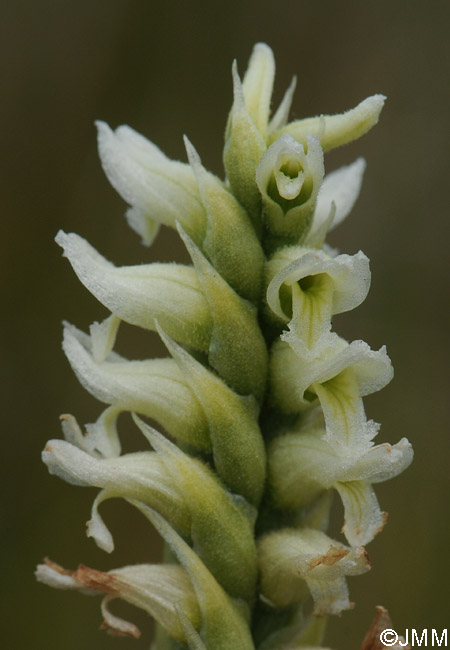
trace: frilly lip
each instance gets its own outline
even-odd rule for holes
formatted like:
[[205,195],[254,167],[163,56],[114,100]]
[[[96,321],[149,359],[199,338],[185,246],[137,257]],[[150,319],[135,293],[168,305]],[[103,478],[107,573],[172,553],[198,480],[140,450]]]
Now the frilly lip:
[[393,376],[393,368],[385,346],[374,352],[364,341],[359,340],[349,343],[332,333],[331,346],[322,350],[321,356],[315,359],[303,358],[296,353],[295,340],[289,338],[288,343],[282,340],[276,343],[272,348],[271,363],[271,377],[274,394],[274,400],[283,408],[299,410],[310,406],[310,402],[305,399],[305,393],[312,384],[322,384],[334,378],[349,367],[353,370],[360,397],[380,390],[390,382]]
[[[310,134],[307,138],[307,148],[285,133],[267,149],[256,170],[256,182],[262,197],[269,226],[273,232],[287,233],[291,230],[295,230],[295,224],[291,222],[294,217],[300,223],[303,218],[313,212],[316,200],[324,174],[323,153],[318,139]],[[290,166],[299,171],[291,178],[283,172],[284,166]],[[275,183],[279,197],[276,199],[271,187]],[[302,190],[307,187],[306,192]]]
[[[290,317],[282,310],[279,294],[282,285],[290,286],[309,276],[324,273],[330,276],[334,284],[332,313],[336,314],[351,310],[363,302],[368,292],[370,285],[370,276],[369,261],[365,254],[360,251],[352,256],[345,254],[332,258],[322,251],[308,251],[308,249],[298,247],[298,258],[286,264],[284,268],[276,274],[270,282],[267,289],[267,302],[274,313],[285,322],[288,322]],[[292,252],[286,249],[290,256],[295,254],[295,247],[292,247]]]

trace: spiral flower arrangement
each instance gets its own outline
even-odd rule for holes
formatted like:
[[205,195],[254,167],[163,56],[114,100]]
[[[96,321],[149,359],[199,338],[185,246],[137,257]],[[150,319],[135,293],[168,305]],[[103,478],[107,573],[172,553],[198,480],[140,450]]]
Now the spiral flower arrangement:
[[[98,122],[100,156],[107,178],[128,204],[127,221],[149,247],[163,225],[177,230],[192,260],[192,265],[154,263],[116,268],[78,235],[59,232],[56,239],[82,283],[112,314],[85,333],[66,323],[64,330],[63,350],[82,385],[107,407],[96,421],[82,430],[73,416],[62,415],[63,440],[49,440],[42,455],[49,471],[72,484],[99,488],[88,524],[88,535],[108,554],[115,548],[113,538],[98,510],[104,500],[121,496],[140,511],[164,538],[171,560],[163,564],[132,565],[106,572],[84,567],[71,572],[48,560],[37,568],[37,578],[50,586],[101,595],[104,626],[117,635],[140,636],[135,625],[112,614],[107,605],[119,597],[145,610],[158,622],[155,650],[286,650],[321,646],[326,616],[351,608],[346,577],[365,573],[370,567],[365,546],[382,530],[386,516],[380,508],[372,485],[398,475],[413,460],[410,442],[373,444],[380,426],[366,418],[362,397],[383,388],[394,374],[385,347],[375,352],[363,341],[347,342],[331,329],[332,316],[355,308],[367,297],[370,281],[369,259],[363,253],[341,254],[325,243],[327,233],[348,215],[359,193],[365,164],[362,158],[325,176],[323,153],[360,137],[376,124],[385,98],[374,94],[346,113],[287,122],[296,79],[271,118],[270,107],[275,68],[272,50],[265,44],[256,44],[243,80],[232,65],[234,98],[226,129],[224,153],[225,182],[206,170],[192,144],[185,138],[188,163],[169,160],[158,147],[125,125],[114,130]],[[127,360],[113,350],[121,321],[158,332],[170,356],[162,359]],[[116,418],[124,411],[130,412],[143,437],[143,452],[122,454]],[[334,492],[343,500],[345,543],[330,538],[326,533]],[[151,427],[144,418],[157,422],[167,435]]]

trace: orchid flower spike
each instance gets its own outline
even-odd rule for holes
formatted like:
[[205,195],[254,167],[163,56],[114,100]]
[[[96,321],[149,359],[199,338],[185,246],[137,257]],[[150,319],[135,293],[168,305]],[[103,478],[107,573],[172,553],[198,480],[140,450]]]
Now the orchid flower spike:
[[[373,486],[398,475],[412,462],[412,447],[405,437],[395,444],[373,443],[380,426],[366,416],[363,398],[385,387],[394,375],[385,347],[374,351],[363,340],[347,341],[334,330],[333,317],[358,307],[367,297],[371,279],[369,260],[363,252],[339,254],[326,243],[327,234],[348,216],[360,192],[366,163],[362,157],[328,173],[326,152],[363,136],[377,123],[385,98],[376,93],[345,113],[288,121],[297,81],[294,77],[277,109],[270,113],[276,61],[269,45],[257,43],[244,75],[232,64],[233,99],[225,134],[223,179],[210,172],[192,142],[185,135],[186,161],[171,161],[158,146],[130,128],[97,122],[99,155],[106,175],[126,204],[126,219],[145,245],[152,245],[161,228],[169,227],[185,246],[190,263],[158,263],[154,246],[145,264],[116,267],[78,234],[59,232],[56,238],[77,277],[108,312],[86,332],[65,322],[62,349],[82,387],[105,406],[97,419],[82,428],[72,414],[61,415],[63,439],[49,439],[41,455],[50,473],[73,485],[97,488],[86,533],[105,553],[113,553],[115,532],[102,517],[104,500],[122,498],[165,540],[167,564],[129,564],[119,569],[99,570],[81,565],[70,571],[49,560],[37,566],[36,579],[54,588],[101,596],[102,627],[114,634],[139,637],[138,627],[110,612],[109,603],[119,598],[147,612],[157,622],[153,650],[328,650],[324,638],[326,618],[352,608],[347,580],[371,569],[365,546],[382,530],[387,516],[380,508]],[[164,358],[148,358],[148,346],[139,359],[128,359],[119,352],[122,322],[142,329],[144,336],[159,336],[168,353]],[[345,543],[326,534],[335,491],[343,502]],[[130,453],[122,423],[128,417],[141,434],[142,449]]]

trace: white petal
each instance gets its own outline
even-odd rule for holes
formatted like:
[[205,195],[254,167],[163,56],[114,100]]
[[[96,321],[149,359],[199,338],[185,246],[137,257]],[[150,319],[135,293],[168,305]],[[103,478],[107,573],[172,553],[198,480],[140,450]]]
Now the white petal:
[[86,425],[86,433],[83,433],[76,420],[71,414],[64,414],[60,416],[63,433],[66,441],[91,455],[95,458],[108,457],[116,457],[120,455],[121,448],[116,425],[117,416],[121,413],[120,409],[107,408],[100,416],[96,422]]
[[147,215],[135,206],[132,206],[126,210],[126,218],[129,225],[141,238],[142,243],[146,246],[150,246],[154,241],[160,230],[160,223]]
[[347,368],[327,382],[321,383],[312,383],[311,388],[319,398],[326,422],[326,433],[325,440],[342,454],[349,448],[358,453],[370,446],[370,441],[378,434],[379,427],[374,423],[366,419],[363,403],[353,369]]
[[297,81],[296,75],[294,76],[277,110],[270,121],[268,131],[269,135],[286,125],[292,103]]
[[93,503],[91,511],[91,517],[87,524],[87,528],[86,532],[87,536],[93,538],[99,548],[108,553],[112,553],[114,549],[114,541],[112,536],[98,510],[99,505],[104,501],[117,495],[114,491],[103,489],[97,495]]
[[118,317],[113,314],[109,317],[100,323],[94,322],[90,327],[90,334],[92,345],[92,353],[95,361],[101,363],[109,356],[114,346],[117,334],[117,331],[121,321]]
[[154,331],[156,318],[174,338],[184,343],[203,349],[207,349],[212,324],[207,303],[199,287],[196,273],[192,267],[173,264],[152,264],[117,268],[103,257],[82,238],[74,234],[66,234],[60,231],[56,238],[57,243],[63,247],[64,255],[68,258],[80,280],[93,294],[97,299],[115,314],[125,321]]
[[86,425],[87,434],[85,437],[88,448],[93,452],[99,452],[102,458],[111,458],[120,456],[121,450],[121,446],[116,424],[117,418],[122,410],[112,407],[105,410],[94,423],[90,423]]
[[109,602],[118,598],[116,595],[109,594],[103,598],[101,605],[101,611],[104,618],[103,628],[107,628],[113,635],[120,636],[128,636],[138,639],[141,634],[139,628],[132,623],[114,615],[109,611],[108,606]]
[[320,190],[318,195],[312,228],[308,236],[312,236],[321,226],[328,217],[330,212],[333,201],[336,206],[336,211],[330,229],[334,228],[341,223],[351,210],[359,194],[362,183],[362,179],[366,164],[363,158],[359,158],[353,164],[342,167],[331,173],[325,176]]

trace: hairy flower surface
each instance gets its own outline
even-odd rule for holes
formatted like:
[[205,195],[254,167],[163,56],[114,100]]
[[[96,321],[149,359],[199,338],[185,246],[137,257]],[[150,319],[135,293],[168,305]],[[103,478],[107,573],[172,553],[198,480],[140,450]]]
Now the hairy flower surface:
[[[206,170],[195,147],[185,138],[187,162],[172,161],[155,145],[126,125],[113,130],[103,122],[97,122],[100,158],[107,177],[127,204],[127,221],[149,247],[165,225],[180,235],[192,264],[157,263],[116,267],[77,234],[59,232],[56,239],[80,280],[111,313],[100,323],[93,323],[87,333],[65,323],[63,349],[80,383],[107,408],[83,432],[73,415],[61,415],[64,440],[50,439],[41,455],[50,472],[74,485],[98,487],[86,533],[108,554],[114,550],[114,537],[98,511],[106,499],[121,498],[136,508],[162,536],[172,555],[172,563],[132,565],[106,572],[82,566],[71,572],[48,560],[37,568],[37,579],[52,587],[101,596],[104,627],[119,635],[140,636],[135,625],[110,613],[108,603],[118,597],[148,612],[159,623],[153,650],[283,650],[322,648],[326,616],[351,608],[347,578],[369,571],[370,565],[365,547],[383,527],[387,516],[381,511],[373,486],[400,474],[412,461],[412,447],[404,437],[394,445],[373,443],[380,426],[367,419],[362,398],[384,387],[393,377],[392,365],[384,347],[375,352],[363,341],[348,342],[331,329],[333,316],[356,308],[366,299],[370,284],[369,259],[361,252],[341,255],[326,244],[326,234],[349,214],[360,192],[365,163],[362,159],[325,174],[325,152],[361,137],[377,123],[385,98],[376,94],[345,113],[288,121],[296,80],[292,82],[274,115],[270,112],[275,66],[271,48],[257,43],[243,79],[233,63],[233,102],[226,127],[224,153],[225,181]],[[128,360],[114,351],[121,321],[158,333],[171,356],[161,359]],[[128,411],[143,436],[143,451],[122,454],[117,416]],[[343,502],[345,544],[326,535],[334,489]],[[164,431],[157,431],[141,418],[149,418]]]

